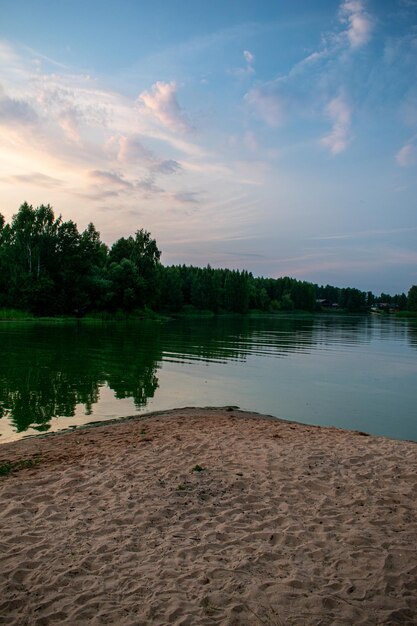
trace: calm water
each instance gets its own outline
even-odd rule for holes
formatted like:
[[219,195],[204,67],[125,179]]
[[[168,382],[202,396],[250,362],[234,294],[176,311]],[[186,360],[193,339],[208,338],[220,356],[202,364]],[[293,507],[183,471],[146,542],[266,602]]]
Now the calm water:
[[332,425],[400,438],[417,439],[417,325],[415,321],[368,316],[354,318],[317,316],[313,318],[220,319],[156,322],[114,323],[0,323],[0,443],[24,436],[136,413],[188,405],[217,406],[230,404],[280,417],[312,424]]

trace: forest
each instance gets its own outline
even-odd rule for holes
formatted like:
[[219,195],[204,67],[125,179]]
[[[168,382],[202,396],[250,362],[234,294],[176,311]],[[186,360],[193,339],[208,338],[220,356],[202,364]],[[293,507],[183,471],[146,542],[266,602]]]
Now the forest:
[[63,221],[60,216],[56,217],[51,206],[43,205],[36,208],[24,202],[8,224],[0,213],[0,309],[11,309],[41,316],[78,315],[121,312],[127,314],[148,310],[165,313],[195,310],[209,311],[215,313],[246,313],[253,310],[264,312],[322,310],[322,305],[350,312],[363,312],[378,304],[401,310],[407,309],[417,311],[417,286],[412,286],[408,294],[383,294],[379,296],[353,288],[340,288],[328,285],[322,286],[288,277],[276,278],[254,277],[250,272],[226,269],[201,268],[190,266],[164,266],[161,262],[161,253],[150,233],[143,229],[138,230],[133,236],[119,238],[110,248],[100,240],[100,234],[92,223],[81,233],[73,221]]

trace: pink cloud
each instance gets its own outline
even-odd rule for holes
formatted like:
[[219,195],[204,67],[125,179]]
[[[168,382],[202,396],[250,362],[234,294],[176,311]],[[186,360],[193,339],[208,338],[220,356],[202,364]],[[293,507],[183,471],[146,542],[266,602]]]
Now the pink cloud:
[[350,137],[351,111],[349,106],[343,98],[342,95],[331,100],[326,107],[326,112],[328,116],[332,121],[332,128],[330,133],[321,139],[321,144],[329,149],[331,153],[335,155],[344,151],[349,143]]
[[411,143],[407,143],[399,150],[395,156],[397,163],[402,167],[407,167],[415,163],[416,157],[416,151],[414,145]]
[[114,172],[108,171],[97,170],[93,170],[89,172],[89,176],[95,181],[100,184],[105,184],[114,186],[122,188],[129,188],[133,185],[126,180],[120,175]]
[[155,159],[154,154],[144,146],[138,136],[134,135],[135,136],[121,136],[118,140],[118,153],[117,157],[120,162],[125,163],[133,162],[150,163]]
[[345,0],[340,7],[340,21],[347,24],[347,28],[346,32],[351,48],[357,48],[365,44],[369,41],[373,25],[372,21],[368,13],[365,11],[363,3],[361,0]]
[[36,112],[29,103],[21,99],[15,99],[8,96],[0,85],[0,124],[11,125],[21,125],[28,126],[35,125],[38,121],[38,116]]
[[138,100],[162,125],[175,132],[183,133],[189,132],[192,128],[177,100],[176,92],[177,90],[175,82],[166,83],[158,80],[152,87],[152,91],[144,91],[139,95]]

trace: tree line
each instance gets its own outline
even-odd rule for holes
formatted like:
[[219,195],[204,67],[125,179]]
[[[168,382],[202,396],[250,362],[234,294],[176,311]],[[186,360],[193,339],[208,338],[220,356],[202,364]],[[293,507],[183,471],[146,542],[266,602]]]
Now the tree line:
[[91,222],[82,233],[73,221],[63,221],[61,216],[56,217],[51,206],[43,205],[36,208],[24,202],[8,224],[0,213],[0,308],[11,308],[41,315],[85,314],[91,312],[131,312],[147,308],[157,311],[177,312],[189,307],[216,313],[225,312],[245,313],[254,309],[265,312],[300,310],[313,311],[320,307],[318,301],[322,300],[351,312],[365,311],[371,306],[381,302],[403,309],[417,310],[417,285],[411,288],[408,296],[383,294],[378,298],[370,292],[363,292],[357,289],[322,286],[288,277],[276,279],[257,277],[246,271],[194,267],[190,266],[163,266],[160,261],[161,253],[149,232],[141,228],[132,236],[119,238],[110,248],[101,241],[99,233]]

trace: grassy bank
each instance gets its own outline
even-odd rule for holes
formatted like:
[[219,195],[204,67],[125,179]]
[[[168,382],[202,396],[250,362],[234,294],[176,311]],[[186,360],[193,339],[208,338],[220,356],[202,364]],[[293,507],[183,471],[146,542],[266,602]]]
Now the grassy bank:
[[35,319],[33,315],[27,312],[14,309],[0,308],[0,321],[13,321],[30,320]]
[[413,311],[405,310],[404,311],[400,311],[395,313],[396,318],[397,317],[404,318],[412,318],[417,319],[417,311]]

